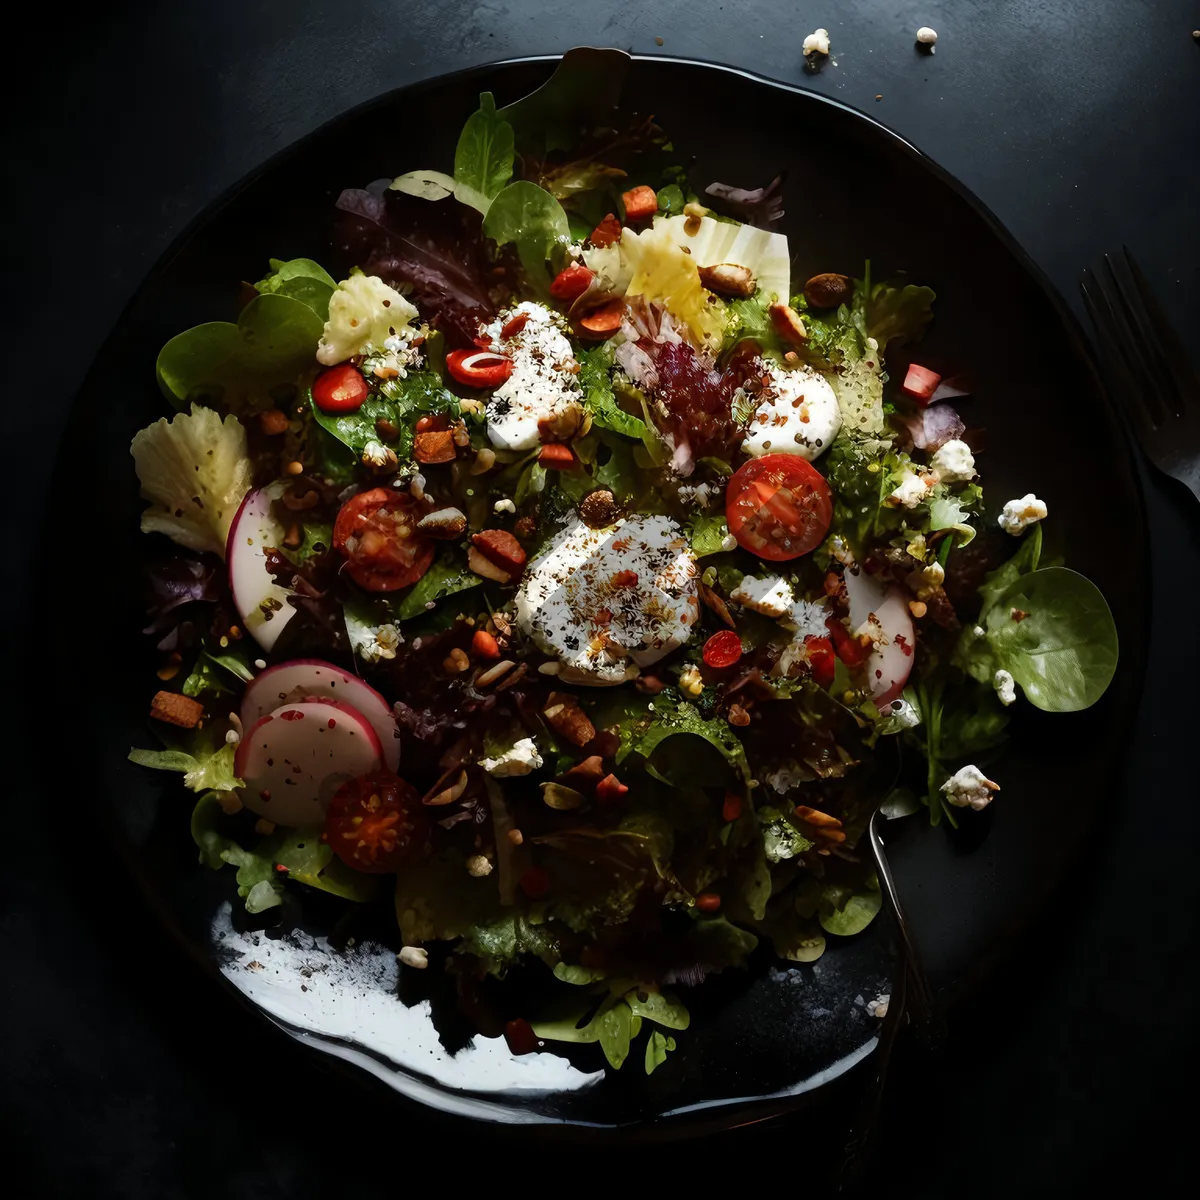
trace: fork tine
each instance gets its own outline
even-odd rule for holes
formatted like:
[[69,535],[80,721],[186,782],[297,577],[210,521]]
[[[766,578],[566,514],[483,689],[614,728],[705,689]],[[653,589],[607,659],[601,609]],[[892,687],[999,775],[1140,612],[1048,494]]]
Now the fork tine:
[[1147,373],[1140,359],[1136,338],[1123,319],[1111,293],[1113,286],[1100,273],[1088,270],[1082,289],[1089,313],[1100,335],[1101,348],[1108,365],[1118,377],[1120,401],[1130,420],[1140,428],[1140,436],[1147,437],[1155,431],[1165,414],[1160,404],[1156,403],[1153,390],[1147,388]]
[[1123,245],[1122,253],[1128,272],[1133,281],[1137,296],[1150,326],[1152,343],[1157,345],[1162,361],[1174,384],[1173,393],[1177,401],[1175,412],[1181,416],[1190,410],[1200,409],[1200,379],[1191,367],[1188,354],[1140,267],[1127,247]]
[[1173,398],[1179,389],[1167,365],[1167,355],[1160,342],[1153,322],[1143,305],[1137,282],[1127,270],[1125,265],[1106,255],[1105,266],[1115,285],[1115,299],[1125,323],[1129,326],[1152,395],[1163,417],[1178,410],[1178,402]]

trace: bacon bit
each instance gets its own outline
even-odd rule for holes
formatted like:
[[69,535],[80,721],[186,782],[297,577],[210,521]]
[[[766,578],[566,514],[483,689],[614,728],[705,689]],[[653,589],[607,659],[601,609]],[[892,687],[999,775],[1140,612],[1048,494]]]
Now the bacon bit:
[[151,700],[150,718],[186,729],[197,728],[203,715],[203,704],[193,698],[176,693],[159,690]]
[[707,892],[696,895],[695,902],[695,907],[702,912],[710,913],[718,911],[721,906],[721,899],[719,895],[715,893]]
[[425,465],[439,464],[454,461],[457,452],[453,437],[449,429],[432,432],[418,433],[414,438],[413,457],[419,462]]
[[611,803],[629,792],[628,786],[620,782],[615,775],[610,773],[603,778],[595,787],[595,799],[600,803]]
[[609,213],[591,233],[589,240],[594,247],[603,248],[610,246],[620,240],[622,233],[622,225],[613,213]]
[[595,277],[594,273],[587,267],[577,263],[573,263],[560,272],[551,284],[550,292],[553,297],[568,303],[573,302],[586,292]]
[[519,574],[525,565],[526,553],[512,533],[497,529],[487,529],[473,535],[471,539],[473,546],[486,558],[502,570],[512,575]]
[[548,443],[543,445],[539,453],[539,464],[547,469],[560,470],[572,470],[577,464],[577,459],[570,446],[560,443]]
[[631,570],[626,569],[617,572],[612,576],[611,585],[614,589],[620,589],[636,587],[638,582],[638,574]]
[[472,651],[480,657],[492,660],[500,659],[500,648],[495,636],[482,629],[475,632],[472,639]]
[[578,324],[586,336],[600,340],[610,337],[620,328],[624,315],[625,305],[623,300],[617,299],[608,302],[590,311],[579,319]]
[[819,828],[842,829],[842,821],[822,811],[802,805],[795,808],[795,815],[806,823]]
[[1015,622],[1020,622],[1027,618],[1029,614],[1027,611],[1021,610],[1018,608],[1013,608],[1011,611],[1011,619]]
[[544,869],[538,866],[532,866],[523,873],[518,882],[520,889],[531,899],[538,899],[546,895],[550,887],[550,877]]
[[631,222],[643,220],[657,212],[658,206],[658,201],[656,193],[653,188],[643,185],[622,193],[622,201],[625,209],[626,219]]
[[528,323],[529,315],[527,312],[519,312],[510,318],[501,329],[500,334],[501,339],[509,339],[515,336],[523,330]]

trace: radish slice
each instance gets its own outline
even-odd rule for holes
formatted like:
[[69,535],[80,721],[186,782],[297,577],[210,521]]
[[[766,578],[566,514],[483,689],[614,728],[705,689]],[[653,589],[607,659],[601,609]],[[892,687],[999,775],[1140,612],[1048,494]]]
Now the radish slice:
[[334,700],[309,700],[283,705],[258,720],[244,735],[235,754],[235,773],[246,783],[239,795],[246,807],[280,826],[295,827],[321,825],[334,794],[344,782],[381,768],[383,757],[379,739],[367,719],[348,705]]
[[248,684],[242,700],[240,715],[244,727],[248,728],[265,715],[287,702],[311,697],[336,699],[353,708],[367,720],[379,738],[385,763],[390,771],[397,771],[400,758],[400,742],[394,714],[384,697],[356,676],[330,663],[316,659],[296,659],[270,667]]
[[271,514],[271,502],[282,494],[283,483],[276,483],[247,493],[232,522],[227,540],[226,553],[232,596],[243,625],[265,651],[270,651],[284,628],[297,611],[286,602],[291,592],[277,584],[267,569],[265,549],[281,546],[285,532]]
[[847,570],[844,575],[849,603],[849,625],[853,632],[878,632],[870,620],[873,615],[883,632],[865,665],[874,703],[881,711],[901,695],[909,677],[915,657],[915,633],[905,594],[900,588],[886,586],[865,573]]

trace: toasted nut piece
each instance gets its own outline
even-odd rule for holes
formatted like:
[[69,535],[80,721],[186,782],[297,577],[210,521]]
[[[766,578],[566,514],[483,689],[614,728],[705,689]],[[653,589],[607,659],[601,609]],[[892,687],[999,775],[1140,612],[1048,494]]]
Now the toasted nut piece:
[[297,476],[303,474],[304,470],[304,464],[296,459],[286,464],[285,469],[285,473],[291,476]]
[[504,677],[515,665],[514,660],[503,660],[480,672],[474,681],[476,688],[485,688]]
[[490,860],[483,854],[476,854],[468,858],[465,865],[469,875],[478,878],[486,877],[492,872],[493,866]]
[[666,684],[657,676],[653,675],[640,675],[634,680],[636,690],[644,694],[653,695],[660,693]]
[[911,614],[915,619],[920,619],[926,616],[928,609],[927,604],[922,601],[913,600],[907,603]]
[[466,770],[460,767],[453,767],[447,771],[430,792],[422,799],[422,804],[426,806],[444,806],[458,800],[465,791],[468,783],[468,776]]
[[416,969],[426,969],[428,965],[428,954],[424,948],[411,946],[403,946],[397,957],[401,964]]
[[466,671],[470,665],[468,657],[461,648],[453,648],[443,662],[443,668],[447,674],[457,674]]
[[724,623],[731,629],[737,628],[726,603],[713,589],[703,584],[699,584],[700,596],[703,603]]
[[455,422],[450,431],[452,436],[452,439],[456,447],[462,448],[470,445],[470,434],[464,422],[460,420]]
[[804,287],[804,295],[809,304],[815,308],[832,308],[851,301],[853,293],[853,281],[847,276],[835,273],[823,273],[814,276],[808,280]]
[[487,447],[477,450],[469,469],[470,475],[480,475],[491,469],[495,465],[496,456],[494,451]]
[[579,792],[573,789],[554,782],[548,782],[541,785],[542,797],[547,806],[558,811],[567,811],[575,809],[581,806],[585,797]]
[[694,202],[690,202],[684,206],[683,212],[686,218],[684,230],[688,236],[694,236],[700,232],[702,218],[709,215],[710,210]]
[[429,513],[416,523],[415,529],[426,536],[438,539],[451,539],[461,536],[467,529],[467,518],[458,508],[446,507]]
[[306,488],[300,487],[286,489],[281,498],[283,504],[290,511],[305,511],[311,509],[320,503],[320,495],[318,491],[312,488]]
[[528,664],[523,662],[519,664],[495,685],[495,691],[501,691],[513,686],[522,679],[524,678],[528,671]]
[[629,792],[628,786],[620,782],[615,775],[610,773],[603,778],[595,787],[595,799],[601,803],[610,803]]
[[395,441],[399,436],[400,430],[391,420],[385,417],[378,417],[375,422],[375,429],[378,438],[384,441]]
[[596,735],[596,730],[592,722],[583,711],[577,699],[571,694],[554,691],[550,694],[543,716],[549,725],[566,740],[577,746],[586,746]]
[[498,567],[480,553],[478,549],[473,546],[468,549],[468,568],[473,572],[483,577],[502,584],[512,583],[512,575]]
[[500,647],[495,637],[485,630],[481,629],[475,632],[472,639],[472,652],[481,658],[493,660],[500,658]]
[[296,549],[300,547],[303,541],[303,532],[299,522],[293,522],[289,527],[283,539],[283,546],[288,549]]
[[843,825],[840,820],[819,810],[806,806],[796,806],[795,813],[800,819],[813,826],[836,829],[840,829]]
[[564,441],[573,437],[580,431],[585,414],[583,407],[576,403],[569,403],[550,417],[539,419],[538,426],[539,434],[543,441]]
[[506,836],[510,843],[516,846],[522,845],[524,841],[523,832],[519,829],[515,828],[507,831]]
[[496,566],[510,575],[518,575],[526,563],[526,554],[514,535],[506,531],[498,529],[487,529],[473,535],[471,540],[473,547]]
[[413,457],[422,464],[438,464],[452,461],[456,456],[456,448],[453,435],[449,430],[437,430],[429,432],[416,434],[413,446]]
[[801,344],[809,339],[799,312],[787,305],[777,303],[770,306],[769,315],[776,331],[783,340],[796,344]]
[[731,705],[727,715],[727,719],[730,724],[736,727],[744,727],[749,725],[752,720],[748,711],[740,705],[735,703]]
[[269,436],[277,436],[287,431],[289,424],[289,419],[286,413],[278,409],[272,409],[260,413],[259,418],[260,428],[263,434]]
[[611,491],[600,489],[590,493],[580,502],[579,509],[581,518],[590,528],[602,528],[613,523],[619,514],[619,508]]
[[193,698],[180,694],[159,690],[152,699],[150,713],[151,718],[186,729],[196,728],[203,715],[203,704]]
[[725,263],[699,269],[700,281],[705,288],[721,296],[745,298],[753,294],[757,288],[757,283],[750,269],[739,265]]

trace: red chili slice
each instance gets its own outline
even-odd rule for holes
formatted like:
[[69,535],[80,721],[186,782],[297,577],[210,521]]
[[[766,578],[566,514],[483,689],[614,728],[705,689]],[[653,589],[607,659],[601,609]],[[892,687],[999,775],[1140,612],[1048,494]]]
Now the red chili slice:
[[511,359],[491,351],[462,349],[453,351],[446,356],[446,365],[450,374],[457,382],[470,387],[482,389],[498,387],[511,376],[514,364]]
[[836,668],[836,659],[832,642],[827,638],[810,635],[804,639],[813,679],[820,687],[827,688],[833,681]]
[[368,384],[359,371],[351,364],[342,364],[323,371],[315,380],[312,387],[312,398],[317,407],[323,412],[331,414],[340,414],[358,411],[369,394]]
[[550,286],[551,295],[557,299],[569,302],[574,301],[586,291],[594,278],[594,273],[587,267],[574,262],[558,274]]
[[731,667],[739,661],[742,655],[741,639],[735,631],[726,629],[712,635],[705,644],[703,650],[703,661],[709,667],[719,669]]

